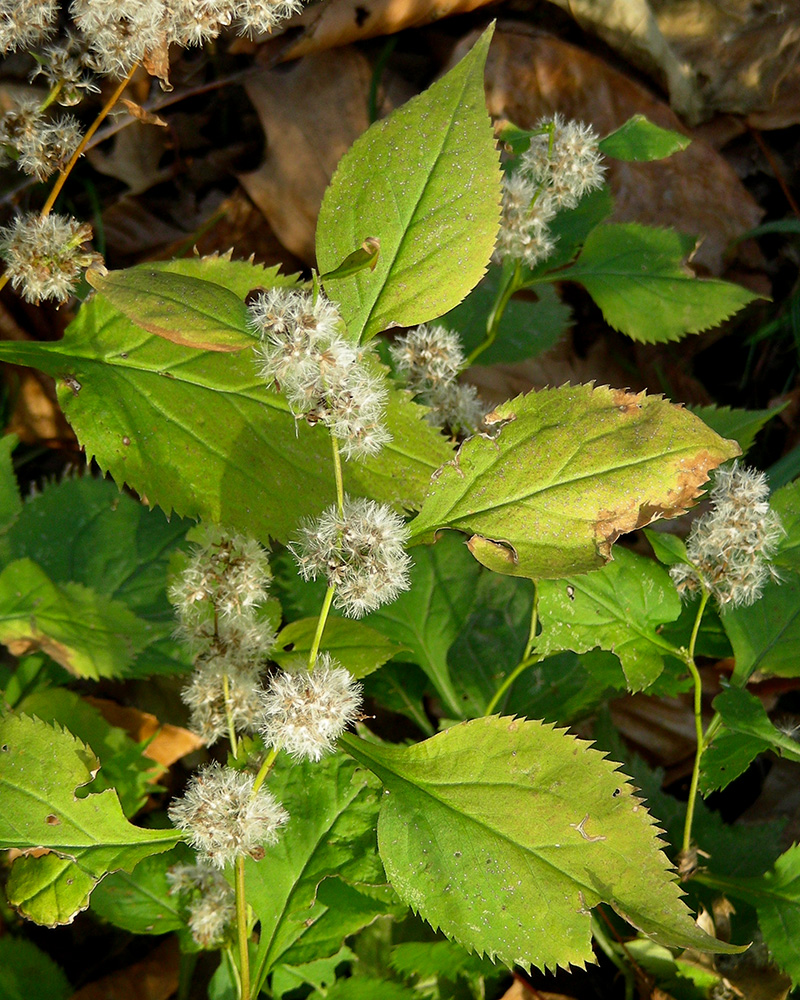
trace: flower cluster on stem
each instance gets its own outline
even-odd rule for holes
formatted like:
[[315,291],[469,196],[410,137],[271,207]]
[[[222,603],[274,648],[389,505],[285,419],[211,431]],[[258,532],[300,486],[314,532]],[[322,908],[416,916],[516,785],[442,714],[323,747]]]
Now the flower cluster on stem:
[[390,350],[396,372],[418,399],[430,409],[426,416],[427,421],[436,427],[447,428],[454,434],[468,435],[476,432],[480,426],[486,411],[474,386],[456,381],[458,374],[466,364],[458,334],[439,325],[424,324],[396,338]]
[[386,381],[370,349],[357,347],[343,335],[343,325],[337,306],[320,293],[316,297],[304,291],[273,288],[257,296],[250,306],[251,325],[262,341],[256,352],[259,373],[268,385],[283,393],[296,417],[302,417],[312,424],[322,422],[338,441],[345,459],[376,455],[391,438],[382,421],[387,399]]
[[680,563],[670,568],[671,578],[681,593],[689,593],[704,589],[714,598],[720,607],[750,605],[758,599],[769,579],[779,579],[770,561],[784,532],[778,515],[768,507],[769,488],[765,474],[733,464],[730,468],[718,468],[711,494],[711,509],[695,521],[686,542],[687,555],[691,565]]
[[191,865],[179,864],[166,871],[170,894],[176,895],[187,910],[187,921],[194,940],[201,948],[212,949],[221,947],[230,933],[236,916],[233,890],[219,870],[206,862]]
[[602,186],[605,169],[601,161],[597,137],[591,127],[579,122],[565,120],[559,113],[552,118],[543,118],[537,124],[528,149],[522,153],[514,171],[504,177],[502,208],[503,218],[494,256],[498,263],[509,257],[532,267],[548,259],[555,250],[555,240],[549,226],[560,210],[574,208],[585,194]]

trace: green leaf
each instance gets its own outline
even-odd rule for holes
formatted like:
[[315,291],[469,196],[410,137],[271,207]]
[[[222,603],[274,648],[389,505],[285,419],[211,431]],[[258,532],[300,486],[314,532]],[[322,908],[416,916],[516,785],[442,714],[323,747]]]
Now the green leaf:
[[17,937],[6,933],[0,939],[0,1000],[66,1000],[73,995],[73,990],[64,972],[47,953],[41,950],[32,942],[22,937]]
[[680,538],[667,532],[645,528],[644,533],[650,544],[657,559],[665,566],[690,563],[686,549],[686,543]]
[[419,994],[410,988],[395,982],[364,977],[339,979],[323,993],[314,992],[308,1000],[419,1000]]
[[615,764],[581,741],[544,723],[492,716],[461,724],[410,748],[373,745],[346,733],[340,744],[380,776],[386,787],[378,828],[379,849],[392,885],[417,913],[463,945],[507,964],[551,968],[592,961],[590,910],[603,900],[650,937],[668,946],[730,952],[739,950],[709,937],[696,927],[683,903],[649,815]]
[[318,218],[316,248],[320,272],[330,271],[371,236],[380,240],[381,253],[374,271],[361,271],[348,278],[324,280],[326,293],[338,303],[351,338],[367,341],[389,327],[417,325],[440,316],[461,301],[480,280],[490,259],[499,226],[501,172],[484,95],[483,74],[492,28],[486,30],[469,54],[444,77],[364,133],[341,160],[324,197]]
[[688,147],[691,138],[675,131],[664,129],[651,122],[643,115],[639,114],[633,116],[617,129],[599,141],[599,149],[604,155],[618,160],[644,162],[663,159]]
[[86,476],[53,484],[26,501],[19,518],[8,536],[9,558],[31,557],[57,585],[75,581],[106,597],[123,602],[139,619],[138,629],[147,628],[148,642],[138,654],[129,673],[139,676],[188,671],[192,661],[183,646],[174,639],[174,609],[167,596],[166,583],[170,557],[181,546],[190,523],[175,517],[169,520],[159,511],[153,511],[120,491],[113,482]]
[[369,615],[365,620],[395,642],[410,650],[409,658],[420,666],[445,702],[445,709],[456,718],[463,718],[464,699],[458,697],[453,687],[447,660],[448,649],[460,634],[470,613],[480,570],[458,537],[444,537],[434,546],[414,549],[410,588],[392,603]]
[[137,327],[175,343],[196,349],[218,351],[238,351],[251,346],[257,338],[248,326],[248,311],[242,299],[226,287],[204,279],[175,273],[149,264],[142,264],[124,270],[91,274],[90,284]]
[[392,948],[391,959],[392,968],[405,977],[412,976],[427,979],[442,977],[455,982],[458,977],[491,976],[506,971],[486,959],[478,957],[452,941],[415,942],[400,943]]
[[0,438],[0,534],[7,532],[14,522],[22,509],[22,502],[20,497],[19,488],[12,464],[12,454],[18,443],[18,438],[12,434],[8,434]]
[[601,309],[606,320],[611,326],[638,341],[646,343],[663,343],[716,326],[759,296],[740,286],[714,279],[698,280],[683,262],[694,250],[695,239],[670,230],[645,227],[634,223],[600,225],[590,234],[576,263],[558,274],[559,280],[575,280],[583,285]]
[[770,409],[762,410],[749,410],[726,407],[718,407],[714,405],[689,407],[689,409],[722,437],[736,440],[744,455],[750,450],[759,431],[774,417],[784,410],[788,404],[785,403]]
[[725,879],[715,879],[709,883],[737,898],[743,899],[756,909],[764,939],[777,963],[791,978],[794,986],[800,985],[800,845],[794,845],[777,859],[773,869],[758,878],[729,880]]
[[253,969],[253,982],[262,984],[268,972],[328,909],[317,896],[317,888],[323,879],[336,876],[352,883],[384,884],[386,880],[373,842],[378,806],[378,793],[368,773],[357,769],[346,756],[338,754],[316,763],[279,764],[270,779],[270,789],[289,812],[290,819],[277,845],[265,848],[265,857],[257,862],[248,859],[245,864],[246,898],[260,921],[260,938]]
[[35,923],[51,927],[71,923],[77,913],[86,909],[97,880],[93,875],[88,874],[69,858],[50,853],[39,857],[25,856],[14,859],[6,887],[6,893],[9,903],[22,915]]
[[763,674],[784,677],[800,676],[800,574],[790,573],[779,583],[772,581],[767,584],[760,599],[752,605],[729,608],[720,618],[732,645],[736,662],[732,683],[742,686],[756,669]]
[[423,735],[433,735],[434,729],[426,713],[424,701],[425,696],[431,693],[429,679],[415,663],[390,662],[380,670],[366,678],[364,686],[365,697],[373,699],[379,704],[390,711],[405,716],[413,722]]
[[704,753],[702,762],[701,791],[705,794],[715,789],[724,787],[741,774],[758,754],[770,750],[790,760],[800,762],[800,744],[772,724],[760,700],[754,695],[740,687],[729,687],[716,697],[713,703],[714,711],[719,712],[726,729],[716,736],[710,748]]
[[786,533],[779,543],[778,550],[773,560],[777,565],[788,568],[796,572],[800,571],[800,480],[796,480],[775,491],[770,498],[770,506],[779,515],[784,529]]
[[492,417],[499,432],[494,438],[472,437],[461,446],[457,458],[434,480],[419,515],[410,525],[413,537],[422,540],[445,526],[472,533],[468,546],[477,560],[495,571],[534,578],[558,578],[595,569],[608,560],[615,538],[662,516],[674,516],[690,505],[711,469],[739,452],[735,443],[722,440],[693,415],[656,397],[591,386],[565,386],[522,395],[498,407]]
[[90,784],[81,789],[80,798],[113,787],[119,798],[124,814],[129,817],[138,812],[154,789],[153,780],[165,769],[143,754],[145,745],[134,742],[125,731],[108,723],[98,709],[88,703],[75,692],[62,688],[48,688],[34,693],[22,699],[16,706],[16,711],[33,716],[50,724],[57,723],[88,746],[100,761],[100,771]]
[[[554,346],[569,325],[571,313],[551,285],[537,285],[536,290],[537,300],[513,298],[503,313],[495,342],[480,355],[480,365],[511,363],[536,356]],[[461,304],[437,321],[447,328],[456,330],[461,336],[465,354],[469,355],[485,339],[487,318],[495,301],[501,276],[501,268],[491,267],[486,277]]]
[[[120,484],[126,483],[164,511],[202,518],[251,535],[266,542],[269,536],[287,541],[302,516],[315,516],[335,500],[333,464],[327,432],[295,421],[284,399],[259,380],[250,351],[231,355],[193,350],[150,335],[130,323],[99,294],[85,304],[61,341],[52,343],[1,342],[0,359],[31,365],[54,376],[59,384],[59,401],[89,455]],[[432,472],[453,453],[445,439],[424,421],[423,410],[408,399],[408,394],[390,389],[386,423],[394,438],[378,457],[346,466],[347,491],[411,509],[418,508]],[[193,263],[196,273],[233,286],[288,284],[289,280],[249,264],[249,283],[237,263],[216,259],[170,262],[179,273],[188,273]]]
[[285,994],[309,985],[326,993],[328,987],[334,983],[336,978],[336,969],[344,963],[356,959],[355,955],[349,947],[343,945],[336,953],[324,958],[319,958],[300,965],[281,964],[273,971],[270,987],[270,995],[278,1000]]
[[539,614],[543,630],[534,647],[540,655],[546,656],[568,649],[581,653],[598,647],[616,654],[621,662],[630,691],[647,688],[663,672],[665,656],[675,655],[675,650],[658,635],[662,624],[678,619],[681,609],[681,600],[667,572],[654,561],[617,547],[614,560],[595,572],[558,581],[541,581],[539,595]]
[[[75,791],[91,781],[98,762],[84,744],[69,733],[30,717],[9,715],[0,721],[0,784],[4,805],[0,821],[0,847],[24,850],[43,847],[75,864],[79,873],[95,882],[114,869],[130,870],[145,857],[168,850],[181,838],[175,830],[144,830],[130,824],[124,817],[116,794],[110,790],[83,798],[76,797]],[[51,919],[43,922],[64,922],[54,910]]]
[[174,931],[185,932],[183,936],[191,940],[176,894],[171,894],[167,874],[168,869],[177,864],[192,864],[196,856],[186,845],[178,844],[174,849],[164,854],[151,856],[140,861],[131,872],[116,872],[107,876],[96,887],[91,898],[91,909],[96,915],[114,925],[135,934],[157,935]]
[[[380,632],[363,623],[334,616],[330,616],[327,620],[320,649],[331,654],[356,678],[362,678],[408,647],[392,641]],[[269,656],[289,672],[307,669],[309,656],[318,621],[318,617],[295,621],[284,627],[277,636],[275,648]]]
[[71,583],[58,586],[30,559],[19,559],[7,565],[0,575],[0,640],[16,653],[39,647],[62,666],[76,676],[92,678],[124,676],[129,673],[137,654],[146,647],[151,637],[151,627],[132,613],[119,601],[110,600],[79,584]]
[[535,719],[568,724],[592,714],[611,697],[626,690],[627,684],[618,657],[598,649],[581,655],[569,651],[558,654],[531,666],[516,680],[507,696],[498,707],[505,714],[513,713]]
[[554,253],[531,270],[523,269],[523,276],[527,283],[538,291],[542,282],[560,280],[562,266],[571,262],[590,235],[613,211],[614,203],[608,187],[604,186],[585,195],[574,209],[563,210],[559,212],[549,225],[551,235],[556,242]]

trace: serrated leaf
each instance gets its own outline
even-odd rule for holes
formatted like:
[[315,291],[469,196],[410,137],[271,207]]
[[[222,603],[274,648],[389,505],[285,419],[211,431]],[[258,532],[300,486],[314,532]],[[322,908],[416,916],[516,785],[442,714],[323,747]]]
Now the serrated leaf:
[[643,115],[637,114],[628,119],[624,124],[601,140],[598,145],[602,154],[618,160],[645,162],[662,159],[686,148],[691,143],[691,138],[675,131],[664,129],[651,122]]
[[791,978],[794,986],[800,985],[800,845],[794,845],[777,859],[772,870],[757,878],[715,879],[710,883],[736,898],[741,898],[756,908],[764,939],[775,961]]
[[712,468],[739,452],[735,443],[723,440],[690,413],[657,397],[586,385],[533,392],[503,404],[490,416],[500,430],[494,438],[472,437],[462,445],[455,460],[434,479],[420,513],[410,526],[413,537],[422,540],[445,526],[473,534],[468,544],[475,558],[489,568],[506,574],[553,579],[597,568],[610,558],[611,546],[620,534],[639,528],[661,516],[674,516],[689,507]]
[[381,253],[374,271],[362,271],[350,277],[324,280],[325,292],[338,303],[350,335],[365,342],[389,327],[417,325],[442,315],[463,299],[482,277],[491,256],[500,221],[500,167],[484,96],[483,71],[492,31],[490,27],[471,50],[448,74],[363,134],[341,160],[324,196],[317,223],[316,252],[320,272],[331,271],[369,236],[380,240]]
[[66,1000],[73,995],[73,990],[64,972],[48,954],[37,947],[31,940],[6,933],[0,939],[0,1000]]
[[460,633],[470,613],[480,569],[470,557],[461,540],[456,537],[444,537],[433,546],[412,550],[413,563],[410,574],[411,588],[392,603],[369,615],[365,621],[391,639],[410,650],[408,658],[420,666],[444,701],[446,710],[456,718],[463,718],[464,702],[454,691],[447,660],[448,650]]
[[308,1000],[419,1000],[419,994],[410,988],[396,982],[365,977],[353,977],[338,980],[323,993],[314,992]]
[[733,439],[737,441],[744,455],[750,450],[758,433],[768,422],[785,409],[785,403],[770,409],[762,410],[750,410],[727,407],[718,407],[714,405],[689,407],[689,409],[722,437]]
[[[329,653],[343,665],[356,679],[365,677],[407,647],[392,641],[380,632],[361,622],[330,616],[327,620],[320,647],[321,651]],[[292,671],[307,669],[309,656],[319,617],[299,619],[284,627],[277,636],[275,647],[269,656],[285,670]]]
[[170,557],[183,543],[189,523],[176,517],[167,519],[161,511],[152,511],[120,490],[112,481],[85,476],[46,486],[43,491],[27,500],[17,522],[9,533],[7,544],[9,558],[29,557],[39,565],[57,585],[75,582],[126,605],[148,629],[148,643],[138,654],[129,674],[140,676],[188,671],[192,660],[183,646],[173,639],[175,611],[167,596],[166,583]]
[[[37,367],[58,379],[60,404],[90,456],[120,484],[127,483],[152,504],[185,516],[200,517],[267,541],[269,536],[286,541],[302,516],[315,516],[335,500],[333,465],[327,431],[296,422],[284,400],[258,378],[250,351],[231,355],[193,350],[150,335],[129,322],[98,294],[83,306],[61,341],[52,343],[1,342],[0,358]],[[422,409],[411,402],[407,394],[391,390],[385,421],[394,438],[378,457],[346,466],[345,476],[348,492],[412,509],[418,507],[432,472],[453,453],[445,439],[424,421]],[[239,291],[247,284],[291,284],[291,280],[248,264],[251,280],[244,281],[241,263],[218,259],[170,262],[183,275],[192,269],[224,285],[228,280]]]
[[655,562],[619,547],[613,561],[599,570],[580,576],[557,581],[541,581],[539,592],[539,614],[542,630],[535,647],[540,656],[548,656],[568,649],[581,654],[597,647],[617,654],[632,692],[647,688],[663,672],[665,656],[675,655],[674,648],[659,635],[661,625],[678,619],[681,609],[681,600],[667,572]]
[[77,583],[57,585],[30,559],[19,559],[7,565],[0,575],[0,639],[16,656],[34,649],[41,649],[75,676],[91,678],[126,676],[138,654],[151,640],[151,628],[120,602],[109,599]]
[[756,669],[763,674],[784,677],[800,676],[800,575],[791,571],[778,583],[771,581],[766,585],[760,599],[752,605],[728,608],[721,617],[723,626],[733,648],[736,663],[733,679],[734,684],[743,685]]
[[[537,356],[555,345],[570,324],[571,310],[561,301],[552,285],[536,285],[537,300],[515,298],[510,301],[502,315],[495,342],[480,355],[478,364],[485,365],[514,362]],[[501,273],[499,268],[492,266],[483,281],[453,310],[442,317],[438,322],[460,334],[465,354],[469,355],[485,339],[487,319],[496,299]]]
[[773,561],[780,566],[786,567],[796,572],[800,571],[800,480],[796,480],[775,491],[770,498],[770,506],[779,516],[783,527],[786,533],[780,541]]
[[170,884],[167,878],[168,869],[174,865],[195,863],[195,854],[185,845],[179,844],[170,852],[143,859],[131,872],[116,872],[103,879],[92,893],[91,911],[115,926],[136,934],[158,934],[186,931],[186,923],[176,895],[170,893]]
[[442,977],[454,981],[460,976],[490,976],[505,972],[502,968],[484,958],[480,958],[452,941],[434,941],[430,942],[408,942],[395,945],[392,949],[391,958],[391,967],[405,977],[413,976],[428,979]]
[[548,658],[524,671],[514,684],[508,695],[497,707],[505,714],[514,713],[526,717],[564,724],[569,724],[592,714],[611,697],[626,690],[627,683],[618,658],[612,654],[601,650],[594,650],[580,655],[568,651]]
[[732,686],[725,690],[714,699],[713,709],[720,714],[725,727],[714,739],[702,757],[701,791],[705,794],[713,790],[724,787],[741,774],[758,754],[770,750],[788,759],[800,762],[800,745],[789,735],[782,732],[771,722],[761,701],[754,695],[742,688]]
[[574,209],[560,210],[548,227],[555,242],[554,252],[545,260],[532,269],[523,268],[523,277],[526,282],[538,290],[542,281],[560,281],[560,268],[572,261],[589,236],[613,211],[614,202],[609,188],[605,185],[600,188],[585,195]]
[[290,818],[278,844],[266,848],[263,860],[245,862],[246,899],[260,921],[260,938],[253,969],[253,983],[262,984],[268,972],[326,911],[326,906],[317,899],[317,888],[323,879],[333,876],[355,883],[384,884],[386,880],[374,845],[374,829],[377,817],[378,794],[369,774],[356,768],[346,756],[338,754],[320,762],[278,766],[270,779],[270,789],[289,812]]
[[248,312],[241,298],[224,286],[192,276],[178,274],[147,264],[141,264],[121,271],[87,274],[91,285],[135,325],[148,332],[178,344],[198,349],[227,352],[252,347],[256,337],[247,325]]
[[281,964],[274,969],[270,984],[270,995],[278,1000],[285,994],[308,985],[327,994],[327,988],[335,982],[337,966],[356,959],[354,952],[348,946],[342,946],[336,953],[326,957],[313,960],[301,965]]
[[600,225],[590,234],[576,263],[558,274],[559,280],[575,280],[583,285],[603,312],[604,317],[611,326],[642,343],[663,343],[716,326],[759,296],[745,288],[715,279],[698,280],[683,262],[694,251],[695,239],[670,230],[646,227],[633,223]]
[[57,723],[88,746],[100,761],[100,769],[93,781],[81,789],[80,797],[112,788],[116,791],[125,815],[131,817],[142,807],[153,788],[153,782],[166,769],[144,755],[145,744],[134,742],[125,731],[108,723],[97,708],[87,702],[75,692],[60,687],[40,690],[25,697],[14,707],[17,712],[34,716],[50,724]]
[[740,950],[708,937],[695,926],[681,897],[647,811],[613,763],[581,741],[546,724],[494,716],[460,724],[424,742],[408,748],[373,745],[346,733],[340,744],[377,773],[386,786],[378,828],[379,849],[390,881],[400,896],[425,919],[464,946],[508,964],[553,968],[592,961],[590,910],[603,900],[654,940],[669,946],[728,952]]
[[0,847],[24,850],[43,847],[75,864],[80,873],[96,881],[114,869],[131,870],[142,858],[167,850],[182,838],[175,830],[145,830],[134,826],[125,819],[116,794],[111,790],[79,799],[74,793],[92,779],[98,762],[84,744],[69,733],[27,716],[8,715],[0,721],[0,784],[4,805],[0,820]]
[[84,871],[72,860],[52,853],[41,856],[20,856],[13,861],[5,892],[9,902],[24,917],[36,923],[50,927],[71,923],[77,913],[88,907],[91,894],[97,883],[97,879]]

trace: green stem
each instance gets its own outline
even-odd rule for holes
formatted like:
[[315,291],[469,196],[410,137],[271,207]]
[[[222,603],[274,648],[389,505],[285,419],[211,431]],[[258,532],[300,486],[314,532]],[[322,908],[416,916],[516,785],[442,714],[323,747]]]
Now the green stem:
[[273,747],[267,755],[258,772],[254,781],[253,789],[251,795],[251,799],[255,797],[260,788],[268,776],[273,767],[279,752],[279,747]]
[[238,856],[235,862],[235,896],[238,942],[240,965],[240,994],[241,1000],[250,1000],[249,936],[249,928],[247,916],[247,905],[245,895],[245,879],[244,856]]
[[704,611],[710,595],[704,587],[701,597],[685,661],[694,682],[694,716],[696,736],[696,750],[689,792],[682,847],[682,852],[685,856],[690,851],[693,819],[699,783],[701,759],[706,745],[703,731],[702,716],[702,681],[694,659],[697,638]]
[[309,654],[308,667],[309,671],[313,670],[318,654],[322,637],[329,613],[336,588],[335,584],[330,584],[327,589],[322,608],[320,612],[314,637]]
[[524,670],[538,662],[541,658],[532,652],[535,642],[538,624],[538,602],[539,594],[538,587],[534,582],[534,593],[532,605],[530,629],[522,660],[514,668],[492,697],[485,708],[484,715],[491,715],[497,707],[503,697]]
[[514,270],[500,291],[487,320],[487,330],[485,339],[469,354],[464,365],[465,370],[474,364],[477,358],[493,344],[498,334],[499,326],[508,303],[517,290],[521,287],[521,279],[522,267],[521,262],[517,261]]
[[231,749],[234,760],[238,757],[238,742],[236,734],[230,698],[230,687],[229,676],[227,673],[223,675],[223,689],[225,708],[226,721]]
[[342,466],[340,453],[336,438],[331,435],[332,452],[336,487],[337,503],[340,516],[343,516],[344,495]]

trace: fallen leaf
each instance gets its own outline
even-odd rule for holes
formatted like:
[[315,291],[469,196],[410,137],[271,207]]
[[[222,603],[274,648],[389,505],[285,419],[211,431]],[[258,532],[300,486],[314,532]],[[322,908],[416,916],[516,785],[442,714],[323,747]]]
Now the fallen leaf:
[[128,186],[130,194],[139,194],[172,177],[172,167],[161,168],[160,163],[167,147],[168,133],[137,120],[132,122],[114,136],[112,149],[107,154],[96,147],[87,153],[87,157],[94,168],[101,173],[119,180]]
[[316,221],[323,194],[340,158],[368,126],[367,99],[372,72],[368,60],[354,48],[313,55],[287,68],[268,70],[248,79],[246,90],[259,116],[266,138],[266,159],[257,170],[239,177],[241,183],[286,248],[309,265],[314,263]]
[[[688,132],[671,110],[638,83],[589,52],[550,36],[533,35],[526,25],[504,25],[495,34],[486,64],[487,100],[490,112],[497,119],[508,119],[523,128],[531,128],[539,118],[561,112],[564,116],[590,123],[600,136],[608,134],[638,112],[663,128]],[[687,149],[661,161],[646,163],[609,161],[608,180],[616,201],[614,220],[670,227],[703,238],[694,260],[716,276],[723,272],[723,255],[732,239],[759,223],[762,212],[726,161],[702,140],[694,139]],[[452,57],[454,62],[475,41],[472,34],[460,42]]]
[[437,0],[436,4],[428,0],[329,0],[322,3],[308,6],[303,13],[290,21],[291,30],[301,30],[296,40],[284,49],[280,57],[282,61],[292,60],[304,55],[346,45],[353,42],[396,33],[407,28],[418,27],[452,16],[470,12],[497,0]]
[[133,707],[122,706],[110,700],[87,696],[85,700],[99,710],[108,723],[126,731],[131,738],[138,742],[153,738],[144,752],[144,756],[167,768],[187,754],[205,746],[204,742],[195,734],[184,728],[168,724],[162,724],[156,716]]

